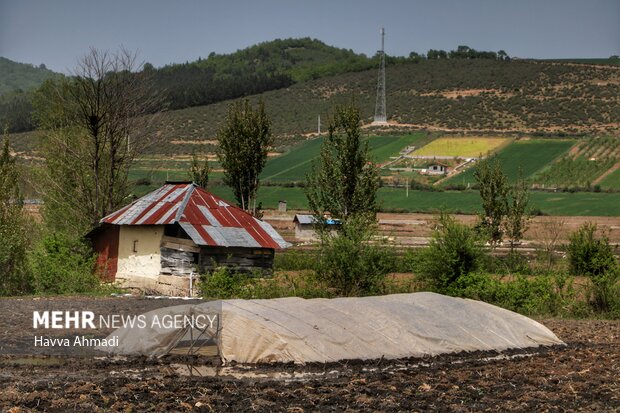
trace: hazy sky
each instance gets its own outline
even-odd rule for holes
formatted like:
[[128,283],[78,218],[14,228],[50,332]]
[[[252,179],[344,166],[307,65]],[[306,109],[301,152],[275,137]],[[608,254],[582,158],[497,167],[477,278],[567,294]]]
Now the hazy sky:
[[605,57],[620,53],[620,0],[420,0],[414,1],[320,0],[308,1],[286,0],[222,0],[218,1],[162,0],[0,0],[0,55],[18,61],[36,64],[44,63],[53,70],[66,72],[75,66],[76,59],[85,54],[90,46],[115,50],[120,44],[131,50],[139,50],[141,59],[160,66],[173,62],[192,61],[211,52],[229,53],[256,43],[277,38],[310,37],[319,39],[328,44],[372,55],[379,47],[379,27],[386,27],[386,53],[393,55],[408,55],[410,51],[425,52],[430,48],[450,50],[462,44],[481,50],[504,50],[511,56],[542,58],[583,57]]

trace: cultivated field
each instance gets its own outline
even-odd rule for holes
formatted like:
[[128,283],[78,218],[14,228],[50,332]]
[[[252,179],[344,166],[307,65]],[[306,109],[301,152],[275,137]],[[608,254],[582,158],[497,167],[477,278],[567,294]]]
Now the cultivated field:
[[620,188],[620,168],[619,168],[614,171],[608,175],[602,180],[600,182],[601,187],[605,188],[606,189],[612,188],[616,189]]
[[410,155],[415,156],[445,156],[463,158],[473,158],[486,156],[488,152],[493,152],[504,145],[509,143],[511,139],[498,137],[471,137],[442,137],[435,140],[419,149],[414,150]]
[[[528,178],[540,171],[557,158],[567,151],[575,144],[575,140],[567,139],[521,139],[514,142],[501,150],[497,154],[497,159],[501,162],[502,168],[510,182],[515,181],[519,175],[520,170],[523,178]],[[456,175],[444,182],[445,185],[454,184],[473,185],[475,181],[472,167],[460,174]]]
[[[353,361],[323,365],[291,366],[233,366],[222,369],[214,367],[210,359],[167,357],[162,359],[126,358],[32,357],[24,354],[0,357],[0,411],[44,410],[49,411],[250,411],[257,412],[288,411],[386,411],[618,411],[620,403],[620,323],[616,321],[583,320],[540,320],[566,342],[568,346],[505,352],[482,352],[398,360]],[[137,314],[162,305],[160,300],[121,298],[68,297],[64,298],[8,299],[0,301],[4,315],[0,321],[1,341],[23,349],[32,339],[31,312],[38,308],[81,309],[87,308],[98,314]],[[96,336],[104,336],[108,332],[100,331]],[[176,305],[171,300],[163,305]]]
[[[382,211],[401,212],[427,212],[436,213],[443,209],[448,212],[458,212],[472,214],[480,212],[481,203],[478,191],[450,191],[434,192],[410,190],[407,198],[405,188],[385,188],[379,188],[379,198]],[[531,207],[549,215],[586,216],[620,216],[620,193],[566,192],[549,192],[535,191],[531,193],[530,202]],[[302,187],[264,186],[259,189],[259,200],[265,208],[276,209],[280,200],[286,200],[289,209],[302,210],[307,210],[308,204]],[[210,188],[213,193],[226,199],[233,199],[230,189],[222,185]]]
[[[281,156],[269,160],[266,165],[261,176],[262,181],[283,182],[305,181],[306,175],[311,169],[313,160],[318,159],[320,154],[320,150],[324,137],[308,140]],[[415,134],[400,136],[372,136],[367,139],[372,158],[378,163],[383,163],[389,160],[393,156],[397,156],[401,150],[409,146],[422,144],[429,139],[425,133],[420,132]]]
[[561,187],[586,187],[595,183],[599,177],[620,161],[620,138],[616,137],[604,137],[585,140],[578,143],[571,151],[534,178],[535,182],[548,186]]

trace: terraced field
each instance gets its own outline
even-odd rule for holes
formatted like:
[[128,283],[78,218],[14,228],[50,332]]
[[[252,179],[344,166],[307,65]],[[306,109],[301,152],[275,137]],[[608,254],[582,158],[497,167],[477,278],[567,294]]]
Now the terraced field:
[[[519,168],[522,171],[523,177],[528,178],[542,170],[557,158],[566,152],[574,145],[576,141],[572,139],[521,139],[512,143],[498,152],[497,157],[501,163],[504,171],[511,183],[519,177]],[[475,183],[473,167],[444,181],[444,185],[456,185],[460,184],[467,185],[472,185]]]
[[[582,141],[558,161],[553,164],[547,169],[543,171],[534,178],[535,182],[548,186],[559,187],[588,187],[595,183],[598,178],[620,161],[620,138],[616,137],[603,137]],[[614,182],[613,179],[607,184]],[[615,186],[615,188],[620,188],[620,186]]]
[[509,138],[495,137],[441,137],[413,152],[409,155],[416,156],[446,156],[464,158],[472,158],[484,156],[489,152],[493,152],[500,147],[507,144],[511,141]]

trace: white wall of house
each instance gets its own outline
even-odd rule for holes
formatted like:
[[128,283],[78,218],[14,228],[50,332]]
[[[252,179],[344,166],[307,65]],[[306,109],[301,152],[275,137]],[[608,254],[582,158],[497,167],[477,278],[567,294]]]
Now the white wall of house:
[[119,246],[117,276],[123,277],[132,276],[148,277],[157,278],[161,271],[161,255],[160,248],[165,226],[129,226],[125,225],[120,227],[119,240]]

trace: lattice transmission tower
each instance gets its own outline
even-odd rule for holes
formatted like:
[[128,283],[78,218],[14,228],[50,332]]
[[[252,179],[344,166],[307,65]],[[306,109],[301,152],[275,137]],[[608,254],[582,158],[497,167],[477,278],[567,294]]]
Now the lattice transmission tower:
[[380,65],[378,79],[375,112],[373,124],[387,124],[386,107],[386,92],[385,69],[385,60],[384,45],[385,31],[382,27],[380,31],[381,37],[381,50],[378,51],[380,59]]

